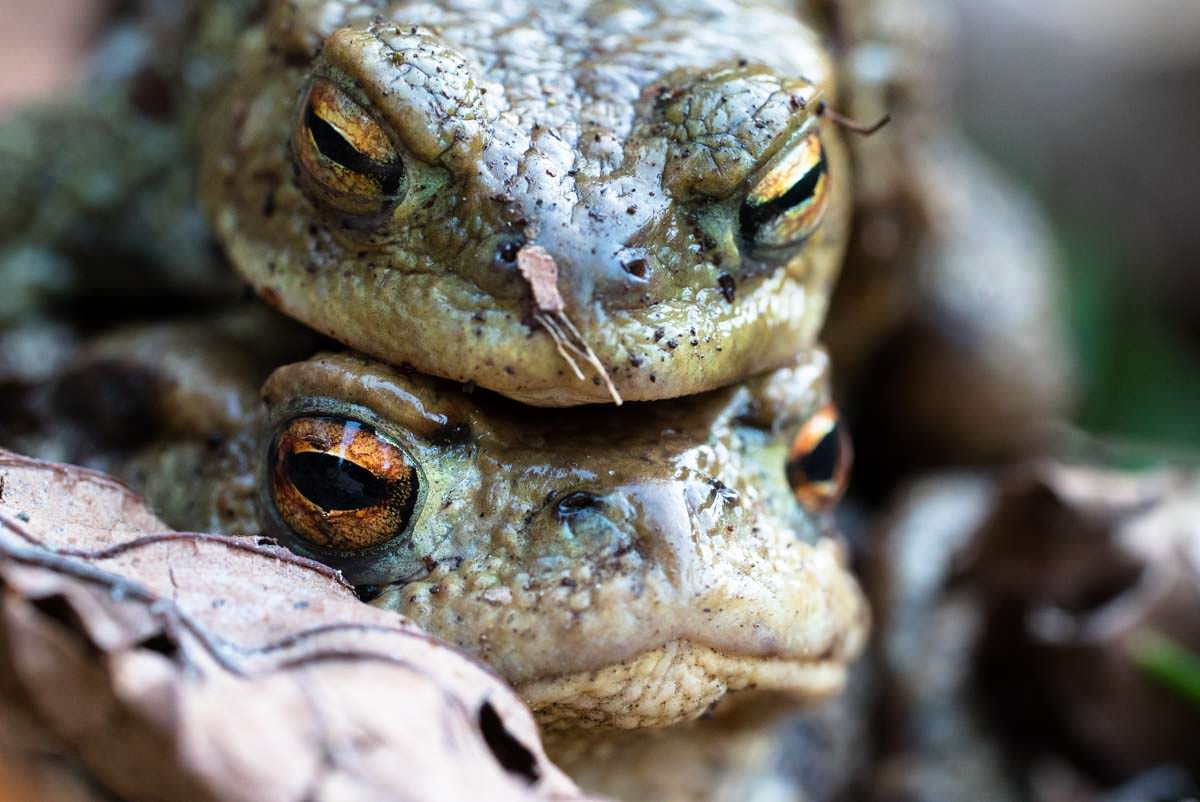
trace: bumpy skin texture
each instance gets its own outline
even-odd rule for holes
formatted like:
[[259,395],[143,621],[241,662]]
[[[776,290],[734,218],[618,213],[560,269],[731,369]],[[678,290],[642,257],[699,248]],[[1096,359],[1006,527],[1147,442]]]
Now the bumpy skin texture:
[[[105,374],[124,387],[131,372],[165,392],[153,421],[159,440],[109,457],[102,463],[144,493],[155,510],[176,528],[242,534],[261,532],[339,568],[357,585],[374,585],[375,603],[398,609],[432,633],[491,663],[519,689],[544,722],[561,728],[664,725],[699,715],[731,689],[755,687],[813,700],[836,692],[865,639],[868,612],[826,518],[797,504],[784,471],[789,445],[802,425],[829,400],[824,352],[809,351],[798,364],[737,386],[670,402],[562,410],[530,410],[486,393],[465,393],[449,383],[397,371],[353,354],[322,356],[278,369],[262,388],[267,409],[257,413],[241,400],[210,419],[194,414],[217,398],[245,399],[254,393],[254,370],[211,370],[230,342],[223,330],[186,330],[194,360],[158,348],[173,331],[160,326],[111,338],[75,365],[71,375],[90,375],[95,396],[102,398]],[[268,489],[274,443],[292,420],[317,414],[362,420],[404,450],[419,472],[421,490],[412,521],[395,539],[353,556],[316,549],[285,524]]]
[[325,356],[279,369],[264,387],[272,433],[300,414],[337,414],[364,420],[409,452],[422,474],[423,494],[411,526],[393,541],[351,557],[316,551],[278,521],[267,494],[261,499],[268,532],[297,550],[343,568],[352,581],[385,586],[375,603],[398,609],[429,631],[490,663],[519,688],[543,722],[560,726],[657,726],[697,716],[731,689],[758,687],[816,699],[837,691],[865,636],[868,611],[823,518],[806,511],[794,500],[784,472],[788,444],[804,421],[828,401],[825,355],[814,350],[798,365],[733,388],[663,404],[538,413],[501,403],[482,403],[438,381],[400,373],[354,355]]
[[[847,177],[837,133],[815,113],[832,91],[832,67],[816,33],[799,21],[788,3],[709,0],[628,5],[616,2],[358,3],[277,2],[265,26],[246,35],[238,56],[237,79],[210,122],[203,182],[209,213],[237,268],[268,301],[323,332],[388,362],[492,389],[529,404],[561,406],[610,400],[598,373],[579,382],[535,319],[530,290],[512,255],[523,245],[540,245],[555,260],[564,310],[626,401],[666,398],[704,391],[787,363],[815,340],[841,254],[848,216]],[[315,77],[329,81],[376,118],[400,156],[405,174],[397,206],[374,220],[348,219],[313,201],[297,177],[292,139],[306,88]],[[772,252],[745,242],[739,222],[740,204],[777,155],[820,128],[828,165],[831,202],[820,227],[800,245]]]

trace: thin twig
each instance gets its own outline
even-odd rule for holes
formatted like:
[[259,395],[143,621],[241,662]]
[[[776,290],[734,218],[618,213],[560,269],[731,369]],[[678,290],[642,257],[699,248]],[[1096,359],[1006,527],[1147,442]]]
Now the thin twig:
[[865,136],[870,136],[876,133],[890,122],[892,118],[890,113],[886,114],[873,124],[868,125],[858,122],[839,113],[821,101],[817,108],[817,115],[826,117],[836,124],[852,132]]

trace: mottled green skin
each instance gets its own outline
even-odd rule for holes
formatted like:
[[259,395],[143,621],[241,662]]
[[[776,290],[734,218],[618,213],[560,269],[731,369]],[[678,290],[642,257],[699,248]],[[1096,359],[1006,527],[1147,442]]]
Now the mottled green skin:
[[788,446],[804,421],[828,401],[827,361],[820,351],[807,353],[799,364],[734,387],[668,403],[532,413],[529,409],[493,398],[475,398],[446,383],[394,371],[357,355],[324,356],[278,370],[264,387],[271,433],[299,414],[340,415],[367,422],[405,448],[420,469],[422,492],[413,525],[402,536],[359,555],[343,556],[315,549],[279,522],[265,493],[259,501],[266,530],[298,551],[341,567],[354,582],[382,586],[377,603],[400,610],[429,631],[487,660],[522,691],[545,721],[623,726],[660,725],[695,716],[733,687],[773,688],[802,696],[823,696],[840,685],[847,660],[860,649],[866,626],[866,609],[825,530],[829,522],[796,503],[784,473]]
[[[800,22],[789,3],[705,0],[644,4],[575,1],[562,3],[279,3],[264,27],[247,33],[238,55],[236,80],[208,129],[204,186],[207,208],[234,264],[268,301],[324,333],[388,362],[492,389],[524,402],[552,407],[610,400],[598,375],[578,381],[533,318],[529,285],[502,252],[527,243],[543,246],[556,262],[565,310],[626,401],[699,393],[787,363],[815,340],[844,245],[849,204],[847,174],[835,128],[815,115],[820,101],[833,93],[833,67],[817,32]],[[296,182],[290,140],[303,90],[314,75],[330,79],[379,119],[403,157],[407,187],[398,206],[380,221],[346,220],[315,205]],[[814,129],[821,128],[835,188],[824,224],[803,245],[768,253],[743,241],[736,216],[745,194],[775,153]]]
[[[341,568],[356,585],[373,585],[374,603],[401,611],[430,632],[487,661],[518,687],[545,723],[561,727],[662,725],[697,716],[731,689],[755,687],[816,699],[837,691],[866,634],[867,611],[826,518],[797,504],[785,475],[786,450],[802,424],[828,401],[827,361],[822,351],[807,351],[796,365],[732,387],[669,402],[562,410],[533,410],[492,395],[394,369],[354,354],[324,355],[277,369],[262,387],[263,408],[253,404],[262,367],[244,333],[278,331],[270,320],[232,318],[216,326],[154,326],[96,342],[63,380],[86,381],[102,415],[105,378],[122,388],[133,376],[146,384],[144,443],[109,454],[103,464],[139,489],[172,526],[192,530],[267,534],[297,551]],[[418,470],[420,490],[412,522],[395,538],[360,554],[338,554],[315,547],[287,528],[274,509],[267,474],[274,438],[295,415],[338,415],[367,423],[404,449]],[[75,421],[85,421],[89,411],[82,401],[73,408]]]

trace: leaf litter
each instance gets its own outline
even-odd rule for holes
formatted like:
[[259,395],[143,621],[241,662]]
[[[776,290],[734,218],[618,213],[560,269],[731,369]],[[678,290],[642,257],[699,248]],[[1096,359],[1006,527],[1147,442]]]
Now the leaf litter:
[[125,486],[96,472],[0,453],[0,782],[40,798],[266,802],[335,802],[355,800],[584,800],[580,792],[544,755],[533,719],[516,695],[491,671],[431,637],[398,614],[364,605],[337,573],[265,541],[171,531]]

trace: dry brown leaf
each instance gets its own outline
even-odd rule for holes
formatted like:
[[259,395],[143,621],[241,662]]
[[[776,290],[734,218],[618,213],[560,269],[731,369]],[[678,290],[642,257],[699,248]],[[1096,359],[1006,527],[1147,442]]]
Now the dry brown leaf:
[[552,256],[542,246],[526,245],[518,250],[517,261],[519,271],[529,284],[538,310],[545,313],[563,313],[564,303],[557,286],[558,276],[558,268]]
[[114,797],[99,788],[81,772],[79,766],[64,758],[51,753],[15,752],[2,752],[0,756],[0,802],[114,802]]
[[621,406],[623,400],[602,363],[565,312],[565,305],[557,286],[558,276],[558,267],[552,256],[539,245],[525,245],[517,252],[517,262],[519,271],[529,284],[537,310],[533,316],[544,328],[553,341],[559,354],[580,382],[587,380],[575,360],[576,356],[592,367],[599,378],[605,385],[616,405]]
[[128,489],[108,478],[82,469],[45,463],[0,451],[0,729],[0,751],[43,761],[63,759],[124,799],[232,802],[320,802],[339,800],[580,800],[574,785],[545,758],[533,720],[518,698],[491,672],[429,636],[397,614],[362,605],[336,573],[275,546],[243,539],[168,531]]

